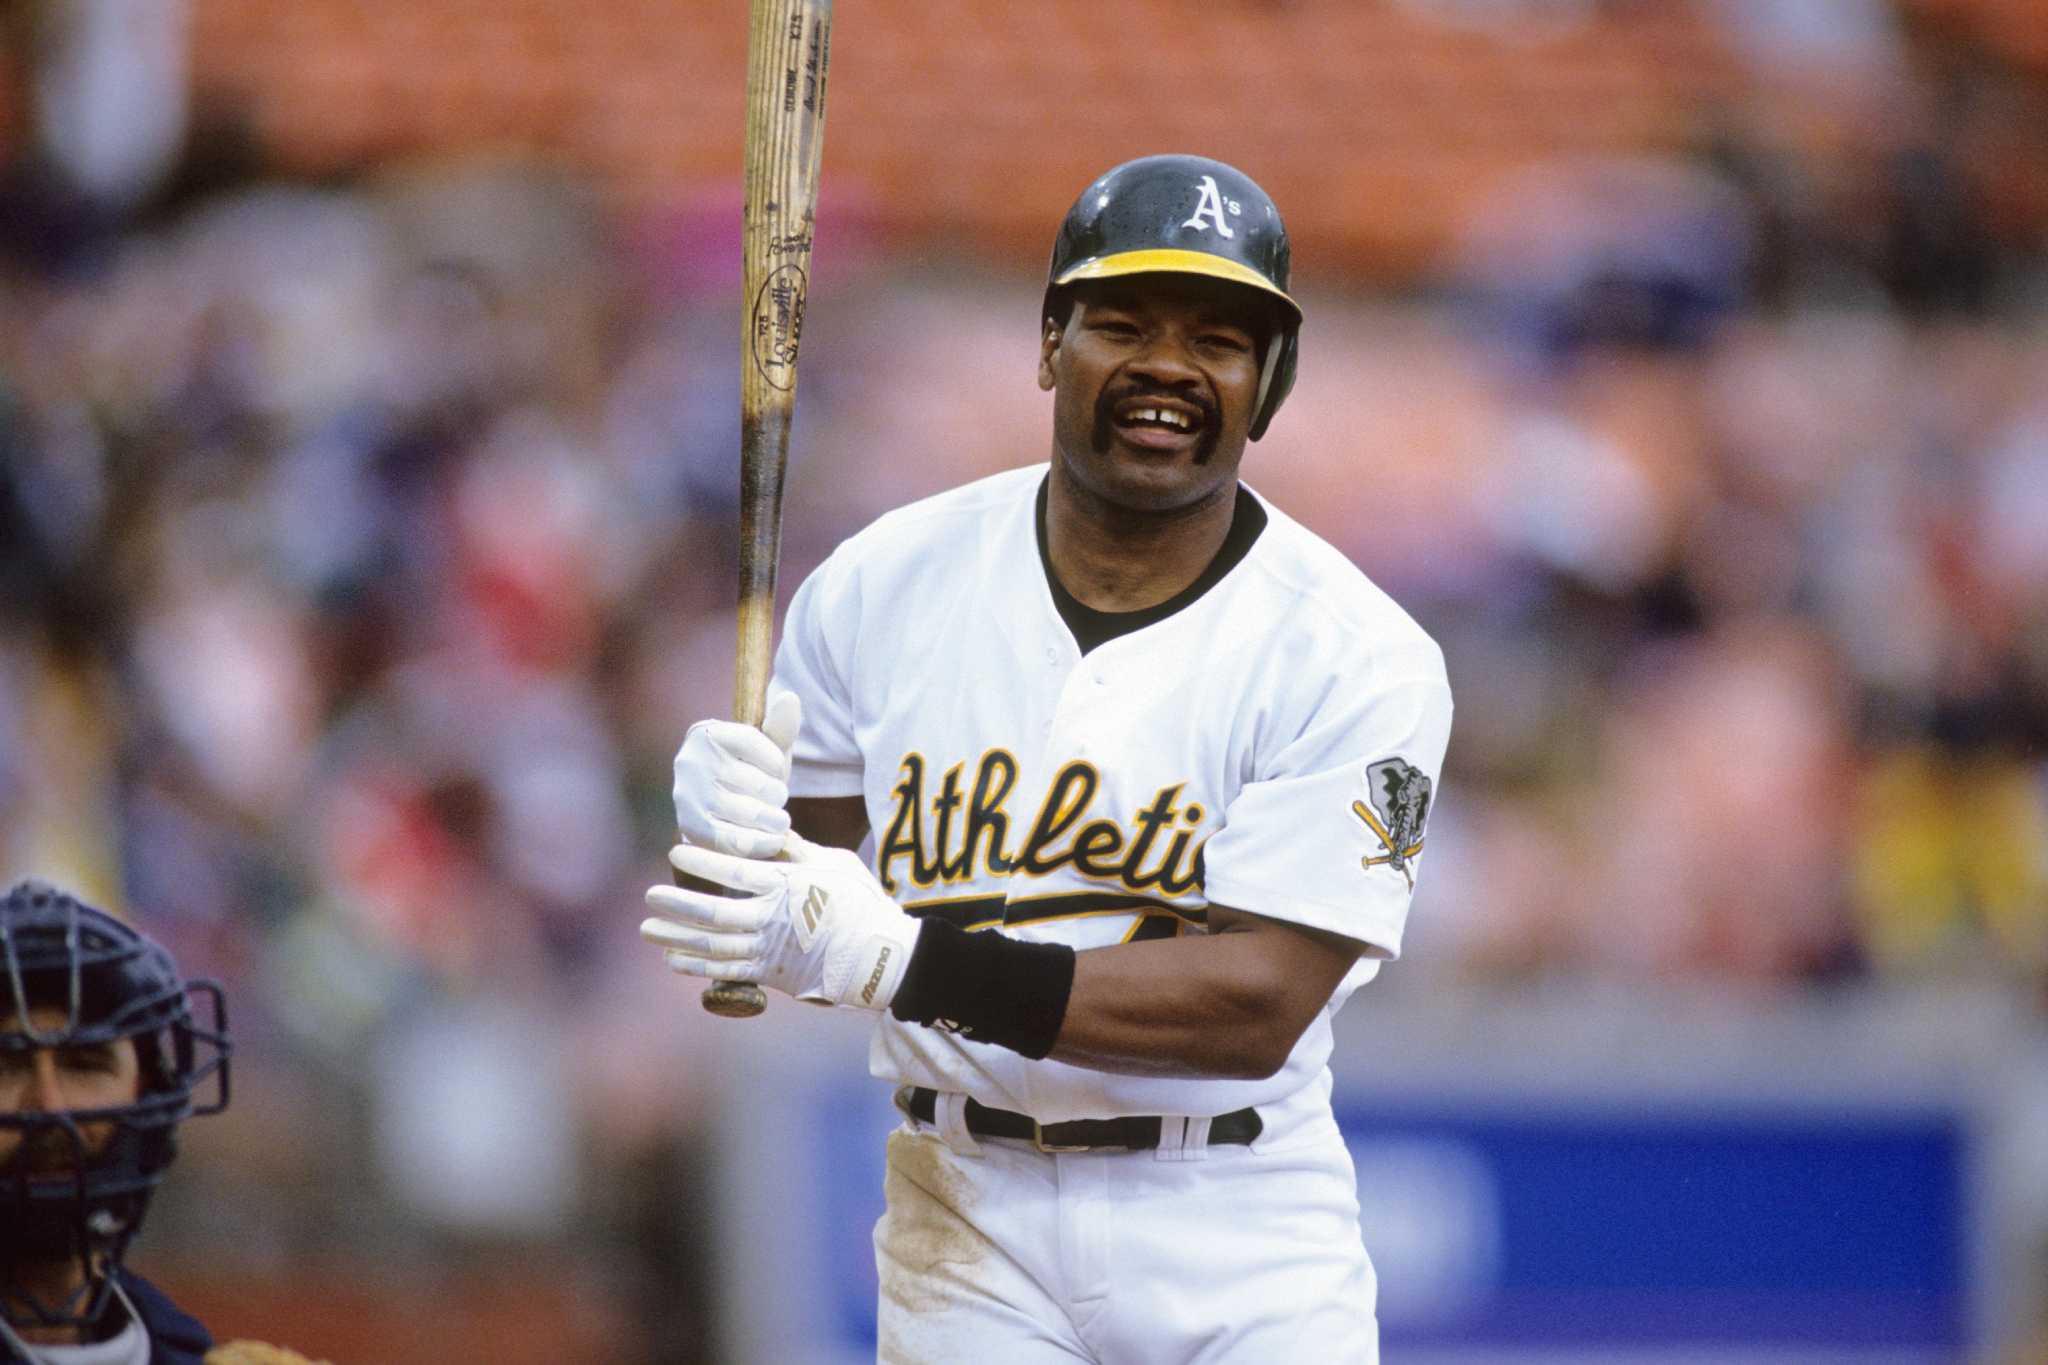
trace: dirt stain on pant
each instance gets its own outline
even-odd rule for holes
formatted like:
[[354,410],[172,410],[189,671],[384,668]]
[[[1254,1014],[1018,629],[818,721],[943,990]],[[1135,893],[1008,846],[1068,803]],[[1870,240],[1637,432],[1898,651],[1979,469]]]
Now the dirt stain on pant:
[[898,1130],[888,1140],[885,1192],[887,1208],[877,1235],[880,1293],[884,1304],[914,1314],[938,1313],[957,1297],[948,1285],[972,1282],[971,1268],[988,1254],[989,1244],[971,1225],[973,1189],[948,1163],[948,1151],[938,1138]]

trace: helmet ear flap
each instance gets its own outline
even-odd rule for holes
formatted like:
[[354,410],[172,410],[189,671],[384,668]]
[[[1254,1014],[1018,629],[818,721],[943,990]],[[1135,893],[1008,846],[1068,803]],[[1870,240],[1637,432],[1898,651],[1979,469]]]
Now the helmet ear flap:
[[1298,328],[1286,327],[1280,331],[1269,348],[1263,367],[1255,415],[1248,432],[1250,441],[1258,441],[1265,433],[1272,418],[1293,387],[1298,363]]

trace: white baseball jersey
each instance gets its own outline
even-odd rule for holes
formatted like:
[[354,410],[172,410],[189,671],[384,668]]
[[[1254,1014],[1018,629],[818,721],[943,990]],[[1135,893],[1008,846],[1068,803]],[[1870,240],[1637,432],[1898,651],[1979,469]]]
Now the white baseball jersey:
[[1440,651],[1431,638],[1334,548],[1274,508],[1241,562],[1171,615],[1082,653],[1056,605],[1040,558],[1036,510],[1043,465],[1012,470],[896,510],[842,544],[795,594],[776,664],[776,683],[800,693],[805,713],[790,786],[793,797],[863,797],[872,827],[874,870],[907,911],[1083,950],[1145,937],[1202,932],[1211,902],[1355,938],[1367,951],[1273,1077],[1260,1080],[1143,1078],[1088,1070],[882,1017],[870,1054],[875,1076],[958,1093],[1045,1121],[1146,1114],[1212,1115],[1257,1105],[1269,1128],[1328,1112],[1330,1015],[1398,951],[1453,709]]

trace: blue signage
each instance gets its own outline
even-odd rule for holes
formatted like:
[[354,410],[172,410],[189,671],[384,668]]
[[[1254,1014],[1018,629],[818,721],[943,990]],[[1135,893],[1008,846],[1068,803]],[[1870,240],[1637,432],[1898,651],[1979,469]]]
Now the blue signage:
[[[1740,1358],[1745,1351],[1825,1350],[1834,1358],[1963,1360],[1977,1343],[1970,1278],[1971,1217],[1967,1134],[1956,1113],[1937,1109],[1869,1112],[1668,1108],[1644,1111],[1538,1102],[1497,1107],[1362,1108],[1355,1102],[1338,1113],[1358,1170],[1362,1227],[1380,1276],[1382,1338],[1392,1360],[1404,1349],[1544,1353],[1675,1349]],[[859,1080],[818,1092],[813,1151],[828,1324],[838,1346],[872,1357],[876,1284],[870,1231],[880,1214],[884,1141],[899,1118],[878,1083]]]

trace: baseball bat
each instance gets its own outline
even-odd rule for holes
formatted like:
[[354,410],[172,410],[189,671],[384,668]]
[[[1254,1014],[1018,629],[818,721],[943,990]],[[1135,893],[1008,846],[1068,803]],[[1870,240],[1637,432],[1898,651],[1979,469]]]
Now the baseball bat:
[[[830,46],[831,0],[751,0],[744,166],[742,420],[738,630],[734,685],[734,719],[757,726],[763,718],[771,663],[783,486],[807,293],[822,151]],[[702,996],[705,1009],[725,1017],[750,1018],[765,1009],[765,994],[754,984],[723,982],[709,986]]]

